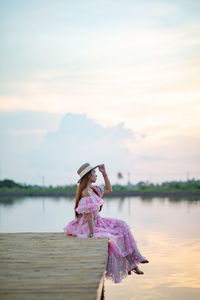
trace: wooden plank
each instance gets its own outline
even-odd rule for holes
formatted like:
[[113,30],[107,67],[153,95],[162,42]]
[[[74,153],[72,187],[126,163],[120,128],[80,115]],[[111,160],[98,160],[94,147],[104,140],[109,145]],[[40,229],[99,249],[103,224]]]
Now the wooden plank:
[[69,237],[62,233],[0,233],[0,299],[66,299],[79,300],[88,299],[86,300],[100,299],[102,290],[106,266],[108,249],[108,239],[79,239],[75,237]]

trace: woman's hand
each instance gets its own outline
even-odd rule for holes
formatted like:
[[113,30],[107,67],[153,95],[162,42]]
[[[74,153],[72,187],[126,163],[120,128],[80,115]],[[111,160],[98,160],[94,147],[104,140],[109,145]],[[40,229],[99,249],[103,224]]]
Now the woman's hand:
[[106,165],[102,164],[98,166],[99,171],[104,175],[106,174],[105,166]]

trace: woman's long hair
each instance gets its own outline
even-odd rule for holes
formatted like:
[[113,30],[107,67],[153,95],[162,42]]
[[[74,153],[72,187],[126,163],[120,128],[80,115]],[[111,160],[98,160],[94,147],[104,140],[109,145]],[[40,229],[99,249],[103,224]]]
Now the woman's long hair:
[[77,213],[75,209],[76,209],[81,198],[82,192],[86,187],[88,183],[89,179],[90,175],[91,177],[92,170],[90,171],[82,177],[77,188],[76,193],[76,198],[74,210],[75,212],[75,217],[78,218],[80,214]]

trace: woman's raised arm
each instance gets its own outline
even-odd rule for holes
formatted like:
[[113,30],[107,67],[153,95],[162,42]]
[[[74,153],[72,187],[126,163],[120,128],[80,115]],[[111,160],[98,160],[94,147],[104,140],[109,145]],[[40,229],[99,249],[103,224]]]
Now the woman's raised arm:
[[106,172],[104,164],[102,164],[98,166],[99,170],[102,174],[105,182],[105,187],[104,194],[108,194],[108,193],[112,192],[112,187],[109,180],[108,176]]

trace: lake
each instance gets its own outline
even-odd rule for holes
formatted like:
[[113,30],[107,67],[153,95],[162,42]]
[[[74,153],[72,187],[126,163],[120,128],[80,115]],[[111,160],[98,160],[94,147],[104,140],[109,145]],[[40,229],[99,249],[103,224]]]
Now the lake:
[[[108,217],[117,218],[126,221],[131,227],[132,232],[136,240],[141,254],[147,258],[150,262],[149,264],[139,264],[140,269],[144,271],[144,275],[139,275],[133,274],[124,279],[121,283],[115,284],[109,280],[105,280],[105,300],[156,299],[189,299],[193,300],[200,299],[200,200],[178,199],[161,198],[156,197],[143,199],[140,197],[109,198],[103,197],[105,203],[101,212],[101,217]],[[61,197],[57,198],[49,197],[27,197],[18,199],[10,199],[6,202],[0,202],[0,232],[62,232],[65,225],[74,218],[73,210],[74,204],[74,199]]]

